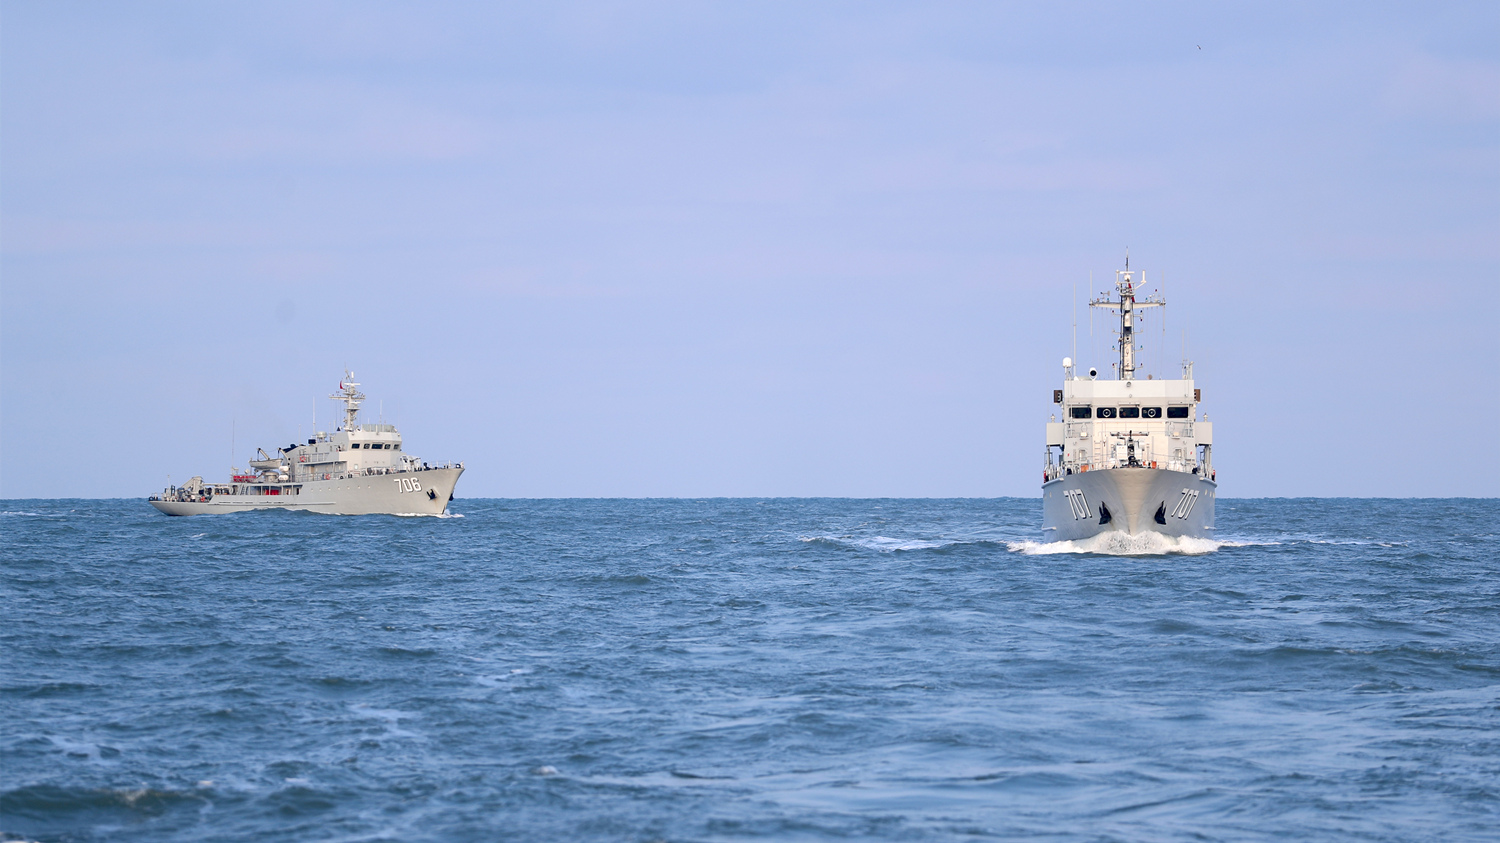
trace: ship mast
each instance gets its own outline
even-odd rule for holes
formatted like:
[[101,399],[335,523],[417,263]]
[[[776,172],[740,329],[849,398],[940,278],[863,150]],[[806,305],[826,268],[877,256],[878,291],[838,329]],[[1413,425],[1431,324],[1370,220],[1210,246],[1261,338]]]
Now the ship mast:
[[1143,272],[1129,270],[1127,254],[1125,269],[1116,271],[1116,289],[1119,297],[1117,301],[1104,296],[1089,302],[1090,306],[1119,311],[1121,321],[1118,346],[1120,355],[1118,372],[1121,380],[1133,380],[1136,372],[1134,331],[1135,327],[1135,312],[1140,309],[1165,306],[1165,301],[1159,297],[1137,298],[1137,275],[1142,285],[1145,280]]
[[347,369],[345,376],[340,382],[339,387],[340,391],[331,395],[329,399],[345,401],[345,421],[343,427],[345,431],[353,430],[361,402],[366,396],[358,391],[359,384],[353,380],[355,374]]

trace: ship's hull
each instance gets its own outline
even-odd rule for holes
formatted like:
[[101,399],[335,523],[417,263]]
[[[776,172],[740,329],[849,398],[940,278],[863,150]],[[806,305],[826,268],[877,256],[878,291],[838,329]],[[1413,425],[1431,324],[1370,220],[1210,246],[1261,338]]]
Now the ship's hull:
[[1116,468],[1067,474],[1043,484],[1043,526],[1045,541],[1080,540],[1113,530],[1133,535],[1153,532],[1175,537],[1211,538],[1214,530],[1215,482],[1198,474],[1150,468]]
[[445,511],[463,468],[439,468],[419,471],[353,476],[341,479],[302,481],[296,494],[266,495],[217,495],[206,501],[151,500],[151,504],[166,515],[218,514],[259,509],[303,510],[344,515],[374,514],[413,515],[439,515]]

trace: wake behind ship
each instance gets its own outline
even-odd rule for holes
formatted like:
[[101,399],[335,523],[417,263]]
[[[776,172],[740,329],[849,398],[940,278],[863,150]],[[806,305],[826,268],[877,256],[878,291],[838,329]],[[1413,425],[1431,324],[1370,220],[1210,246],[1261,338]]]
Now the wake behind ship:
[[439,515],[445,512],[464,467],[462,463],[430,465],[402,451],[402,438],[394,424],[359,424],[356,417],[364,397],[350,371],[330,398],[345,402],[344,423],[332,434],[319,432],[304,444],[294,443],[269,456],[262,448],[248,473],[232,468],[230,483],[206,483],[197,475],[181,487],[173,486],[148,500],[155,508],[168,515],[212,514],[259,509],[307,510],[337,514]]
[[1137,275],[1143,284],[1145,275],[1126,269],[1116,273],[1117,299],[1099,298],[1089,305],[1119,312],[1117,380],[1100,380],[1096,369],[1090,369],[1086,378],[1077,376],[1072,358],[1064,358],[1064,387],[1054,391],[1053,402],[1061,405],[1063,420],[1054,419],[1046,425],[1046,458],[1043,474],[1043,526],[1045,541],[1080,540],[1114,530],[1128,534],[1157,533],[1174,537],[1210,538],[1213,534],[1216,476],[1212,463],[1212,423],[1197,418],[1201,392],[1194,384],[1191,362],[1184,362],[1181,380],[1141,378],[1135,362],[1137,311],[1166,305],[1160,297],[1138,298]]

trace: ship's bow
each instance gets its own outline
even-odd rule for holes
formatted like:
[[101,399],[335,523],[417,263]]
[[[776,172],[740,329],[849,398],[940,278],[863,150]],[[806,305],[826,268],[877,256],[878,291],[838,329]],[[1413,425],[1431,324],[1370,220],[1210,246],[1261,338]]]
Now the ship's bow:
[[1044,529],[1047,540],[1077,540],[1113,530],[1133,535],[1154,532],[1172,536],[1209,537],[1213,531],[1215,483],[1201,476],[1186,472],[1147,468],[1116,468],[1065,475],[1047,483],[1043,487]]

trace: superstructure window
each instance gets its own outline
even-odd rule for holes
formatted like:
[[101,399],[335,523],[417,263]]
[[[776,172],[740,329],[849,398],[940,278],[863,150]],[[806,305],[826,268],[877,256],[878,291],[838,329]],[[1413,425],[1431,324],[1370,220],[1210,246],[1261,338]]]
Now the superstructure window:
[[1128,418],[1139,418],[1142,410],[1138,407],[1121,407],[1119,410],[1119,417],[1123,419]]
[[1097,417],[1101,419],[1106,419],[1115,418],[1117,412],[1116,408],[1110,407],[1103,407],[1098,408]]
[[1190,408],[1185,406],[1167,407],[1167,417],[1175,419],[1184,419],[1189,418],[1189,412]]
[[1081,407],[1071,407],[1069,413],[1070,417],[1076,419],[1087,419],[1092,417],[1091,407],[1085,406]]
[[1162,417],[1162,410],[1158,407],[1144,407],[1140,409],[1143,417],[1149,419],[1157,419]]

